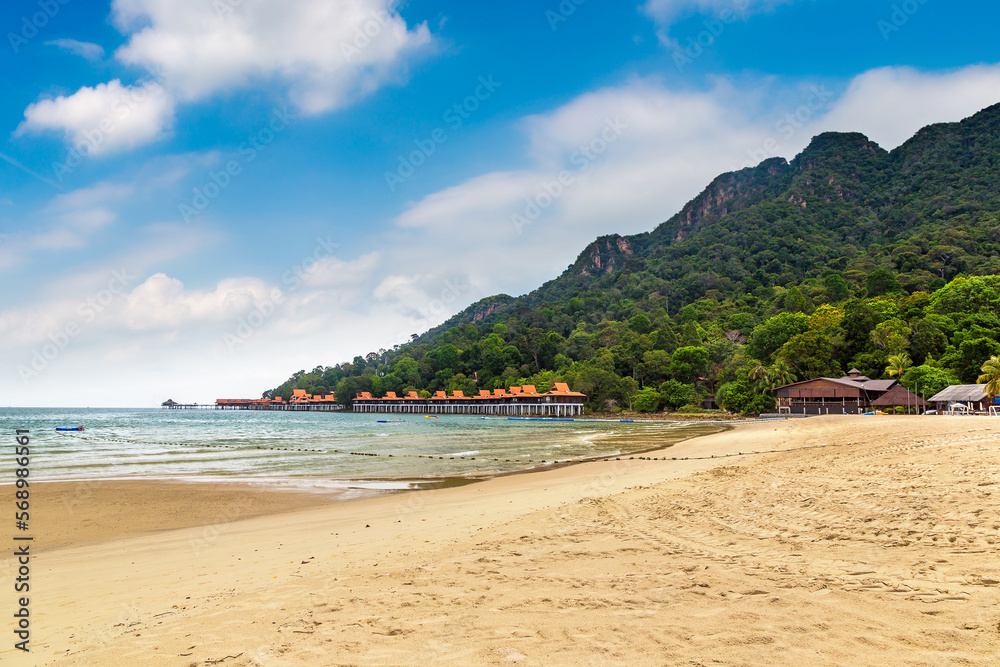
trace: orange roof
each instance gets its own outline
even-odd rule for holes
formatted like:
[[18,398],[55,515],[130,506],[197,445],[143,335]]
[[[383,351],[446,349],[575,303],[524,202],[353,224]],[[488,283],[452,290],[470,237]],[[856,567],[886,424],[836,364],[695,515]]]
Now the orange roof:
[[516,395],[521,393],[522,392],[522,388],[518,386],[517,387],[513,386],[509,388],[509,390],[511,394]]
[[482,398],[489,398],[491,393],[487,390],[480,390],[479,393],[479,397]]
[[434,397],[432,398],[439,399],[445,399],[446,397],[446,392],[444,391],[436,391]]
[[523,392],[527,394],[537,394],[536,389],[534,385],[524,385],[522,389]]
[[306,390],[302,389],[294,389],[293,392],[293,396],[304,397],[307,395]]
[[398,399],[398,398],[395,392],[387,392],[385,398],[392,400]]
[[464,393],[463,391],[459,390],[454,390],[452,396],[452,398],[465,398]]
[[502,397],[506,395],[506,391],[503,389],[494,389],[494,397]]
[[554,388],[548,393],[549,395],[568,396],[576,396],[585,397],[586,395],[581,393],[572,391],[567,383],[554,383]]
[[408,398],[413,399],[419,399],[419,395],[418,392],[414,391],[410,391],[408,395]]

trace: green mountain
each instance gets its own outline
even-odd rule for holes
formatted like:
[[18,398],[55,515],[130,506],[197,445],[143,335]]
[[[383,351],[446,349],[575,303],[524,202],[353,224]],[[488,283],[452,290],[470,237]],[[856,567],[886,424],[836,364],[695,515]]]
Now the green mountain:
[[890,153],[858,133],[822,133],[791,162],[776,157],[751,168],[719,176],[680,212],[648,233],[599,237],[557,278],[521,298],[500,295],[484,299],[406,345],[338,366],[302,371],[268,394],[286,394],[298,386],[314,393],[334,389],[346,402],[358,391],[475,390],[529,382],[544,387],[562,379],[591,396],[590,407],[674,408],[715,397],[732,410],[763,410],[771,403],[766,389],[790,379],[839,374],[855,366],[871,377],[883,377],[892,357],[906,354],[915,366],[903,383],[929,388],[955,380],[974,382],[984,361],[1000,349],[1000,103],[961,122],[928,126]]

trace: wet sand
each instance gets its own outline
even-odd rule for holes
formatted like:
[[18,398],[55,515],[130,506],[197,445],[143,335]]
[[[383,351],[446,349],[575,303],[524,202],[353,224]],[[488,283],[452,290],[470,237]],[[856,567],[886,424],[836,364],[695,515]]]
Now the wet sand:
[[93,481],[36,483],[31,486],[31,500],[34,511],[32,525],[38,527],[34,547],[40,552],[72,545],[77,546],[159,533],[189,527],[214,525],[330,504],[332,499],[322,494],[271,489],[241,484],[209,484],[147,480]]

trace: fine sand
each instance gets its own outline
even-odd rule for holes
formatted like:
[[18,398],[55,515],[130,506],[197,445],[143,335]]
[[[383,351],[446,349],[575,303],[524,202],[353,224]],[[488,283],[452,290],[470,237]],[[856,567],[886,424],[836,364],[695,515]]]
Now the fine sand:
[[[37,548],[31,564],[32,653],[15,652],[10,631],[0,646],[0,664],[77,665],[531,665],[917,666],[1000,665],[1000,419],[964,417],[837,417],[737,425],[735,430],[689,440],[645,459],[594,462],[452,488],[331,504],[320,497],[234,488],[157,483],[35,488]],[[0,581],[13,581],[16,566],[9,556],[0,561]],[[12,610],[15,596],[7,585],[2,608]]]

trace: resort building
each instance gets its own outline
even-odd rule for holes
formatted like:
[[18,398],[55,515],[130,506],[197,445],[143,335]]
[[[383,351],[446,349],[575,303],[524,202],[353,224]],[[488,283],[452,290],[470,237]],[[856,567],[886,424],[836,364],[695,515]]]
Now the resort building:
[[933,404],[938,413],[949,412],[987,412],[990,406],[994,404],[985,389],[986,385],[974,384],[972,385],[956,385],[950,386],[930,398],[929,402]]
[[556,383],[550,392],[540,393],[531,385],[490,391],[480,390],[476,396],[465,396],[463,391],[455,391],[449,396],[443,391],[437,391],[432,397],[421,399],[416,392],[411,392],[405,397],[399,397],[393,392],[387,393],[385,397],[375,398],[366,392],[357,395],[353,403],[354,412],[374,413],[459,414],[547,417],[569,417],[582,415],[586,398],[584,394],[571,391],[566,383]]
[[232,410],[271,410],[294,411],[333,411],[344,410],[333,394],[323,395],[312,395],[301,389],[295,389],[287,402],[281,397],[270,399],[216,399],[215,409]]
[[861,414],[872,408],[875,402],[900,383],[896,380],[873,380],[863,375],[856,369],[852,369],[847,376],[840,378],[830,378],[822,377],[795,383],[778,388],[775,392],[778,402],[778,414],[805,414],[810,415],[833,414]]

